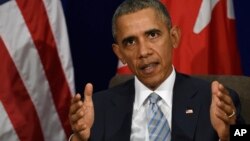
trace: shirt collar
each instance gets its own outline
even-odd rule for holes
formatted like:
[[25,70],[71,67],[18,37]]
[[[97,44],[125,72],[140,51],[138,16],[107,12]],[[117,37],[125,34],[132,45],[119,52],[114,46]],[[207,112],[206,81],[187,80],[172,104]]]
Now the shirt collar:
[[141,83],[137,77],[135,77],[135,101],[134,106],[135,110],[139,110],[139,109],[144,103],[148,96],[153,92],[157,93],[162,99],[164,103],[165,103],[170,107],[172,108],[172,102],[173,92],[173,88],[175,80],[176,74],[175,70],[173,68],[173,70],[167,79],[154,91],[153,91],[148,88],[142,83]]

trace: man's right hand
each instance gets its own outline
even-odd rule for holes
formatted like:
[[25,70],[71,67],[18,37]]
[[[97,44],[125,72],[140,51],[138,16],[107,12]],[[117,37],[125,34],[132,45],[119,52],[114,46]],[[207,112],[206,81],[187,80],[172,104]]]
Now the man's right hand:
[[86,84],[84,92],[84,101],[81,100],[81,95],[79,94],[77,94],[72,98],[70,108],[69,114],[69,118],[72,130],[74,131],[74,134],[71,140],[72,141],[86,141],[89,139],[90,135],[90,130],[93,124],[94,120],[94,108],[92,98],[93,91],[93,87],[92,84],[88,83],[89,84]]

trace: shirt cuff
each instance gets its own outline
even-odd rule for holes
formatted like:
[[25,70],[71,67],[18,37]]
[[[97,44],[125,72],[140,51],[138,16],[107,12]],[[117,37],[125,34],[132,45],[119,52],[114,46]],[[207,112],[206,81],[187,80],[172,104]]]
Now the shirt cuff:
[[71,134],[68,140],[68,141],[72,141],[71,140],[74,134]]

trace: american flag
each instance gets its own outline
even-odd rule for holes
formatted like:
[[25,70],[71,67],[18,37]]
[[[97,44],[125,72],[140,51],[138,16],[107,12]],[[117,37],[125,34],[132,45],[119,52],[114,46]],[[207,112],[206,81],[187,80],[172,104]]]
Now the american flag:
[[60,0],[0,0],[0,89],[0,141],[7,141],[66,141],[70,134],[70,126],[68,118],[68,114],[71,96],[74,92],[74,76],[67,32],[65,21]]

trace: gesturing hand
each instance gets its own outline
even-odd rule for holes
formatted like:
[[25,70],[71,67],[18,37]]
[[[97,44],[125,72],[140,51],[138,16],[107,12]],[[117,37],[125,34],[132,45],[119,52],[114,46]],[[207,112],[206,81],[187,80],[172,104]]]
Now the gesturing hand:
[[74,132],[74,137],[73,135],[72,141],[78,141],[82,140],[85,141],[89,139],[90,135],[90,130],[93,124],[94,120],[94,108],[92,98],[93,88],[92,84],[88,83],[89,84],[86,84],[84,92],[84,101],[81,100],[81,95],[79,94],[76,95],[72,98],[71,103],[69,114],[69,116],[71,127]]
[[212,102],[210,108],[210,114],[211,122],[213,127],[216,131],[221,141],[229,141],[229,128],[231,124],[235,124],[236,119],[235,112],[236,114],[236,109],[230,96],[229,95],[228,91],[224,87],[223,85],[216,81],[215,80],[212,84],[211,88],[212,90]]

